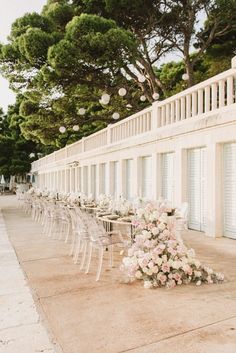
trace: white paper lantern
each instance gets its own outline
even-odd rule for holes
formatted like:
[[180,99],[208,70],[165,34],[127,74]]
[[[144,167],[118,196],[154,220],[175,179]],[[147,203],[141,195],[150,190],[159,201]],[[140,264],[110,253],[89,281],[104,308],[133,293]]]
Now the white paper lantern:
[[141,101],[144,102],[146,101],[146,96],[144,95],[143,94],[140,98]]
[[120,118],[120,114],[116,112],[114,113],[113,113],[112,117],[114,120],[118,120]]
[[61,134],[62,133],[65,133],[66,132],[66,128],[64,126],[60,126],[59,130]]
[[189,75],[186,73],[185,73],[182,75],[182,79],[185,81],[187,81],[189,79]]
[[120,88],[118,92],[118,94],[122,97],[126,95],[127,91],[125,88]]
[[75,132],[79,131],[79,125],[75,125],[74,124],[73,129]]
[[155,92],[152,96],[154,100],[158,100],[159,98],[159,94]]
[[106,105],[107,104],[110,102],[110,95],[106,93],[104,93],[101,98],[101,100],[102,104]]
[[142,83],[146,81],[146,78],[143,76],[139,76],[138,79],[139,82]]
[[84,115],[86,112],[85,108],[80,108],[78,111],[79,115]]

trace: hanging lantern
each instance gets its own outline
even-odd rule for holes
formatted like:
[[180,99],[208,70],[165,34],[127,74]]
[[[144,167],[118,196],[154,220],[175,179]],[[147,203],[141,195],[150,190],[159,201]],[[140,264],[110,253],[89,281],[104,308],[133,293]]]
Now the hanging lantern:
[[120,88],[118,92],[118,94],[122,97],[126,95],[127,91],[125,88]]
[[110,100],[110,95],[106,93],[104,93],[101,98],[101,103],[105,105],[109,104]]
[[146,80],[146,78],[142,75],[138,77],[138,80],[140,83],[144,83]]
[[74,125],[73,127],[73,131],[77,132],[78,130],[79,132],[79,125]]
[[159,98],[159,94],[155,92],[152,96],[154,100],[158,100]]
[[85,108],[80,108],[78,111],[79,115],[84,115],[86,112]]
[[66,128],[64,126],[60,126],[59,131],[61,133],[65,133],[66,132]]
[[146,101],[146,96],[144,95],[143,94],[140,98],[141,101],[144,102]]
[[185,81],[187,81],[189,79],[189,75],[186,73],[185,73],[182,75],[182,79]]
[[114,113],[113,113],[112,117],[114,120],[118,120],[120,118],[120,114],[116,112]]

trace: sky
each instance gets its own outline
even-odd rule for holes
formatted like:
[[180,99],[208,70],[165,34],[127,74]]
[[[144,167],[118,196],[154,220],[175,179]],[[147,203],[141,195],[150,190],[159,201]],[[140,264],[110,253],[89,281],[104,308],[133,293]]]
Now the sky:
[[[41,12],[42,7],[46,2],[46,0],[0,0],[1,7],[0,16],[0,43],[7,43],[7,37],[10,33],[11,25],[16,18],[23,16],[27,12]],[[13,92],[9,88],[8,81],[0,76],[0,106],[6,111],[8,105],[15,102],[15,96]]]

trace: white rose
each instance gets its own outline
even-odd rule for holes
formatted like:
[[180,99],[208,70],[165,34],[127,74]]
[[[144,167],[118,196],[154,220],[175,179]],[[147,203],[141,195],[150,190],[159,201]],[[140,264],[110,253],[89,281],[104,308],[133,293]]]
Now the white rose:
[[159,233],[159,229],[157,227],[153,227],[152,230],[152,234],[154,235],[158,235]]
[[195,283],[197,284],[195,285],[200,286],[202,282],[200,281],[202,280],[200,280]]
[[162,232],[166,227],[167,226],[163,223],[160,223],[159,225],[158,223],[158,227]]
[[159,267],[160,265],[161,267],[162,261],[163,263],[162,258],[158,257],[155,262],[156,262],[156,263]]
[[167,223],[168,221],[168,217],[166,213],[163,213],[160,218],[159,217],[160,222]]
[[142,272],[138,270],[137,272],[136,270],[135,276],[137,279],[141,279],[142,277]]
[[152,282],[150,281],[144,281],[144,287],[145,289],[149,289],[152,288]]
[[194,259],[194,263],[197,269],[198,268],[199,268],[201,264],[199,260]]
[[153,270],[152,269],[148,269],[146,273],[150,276],[152,276],[153,272]]
[[178,261],[173,261],[172,263],[172,267],[175,269],[179,269],[181,265],[182,264]]
[[151,223],[155,221],[155,218],[152,214],[149,216],[149,220]]
[[158,211],[154,211],[153,214],[153,218],[154,216],[155,220],[157,220],[159,216],[159,212]]
[[201,272],[200,271],[196,271],[195,269],[194,274],[196,277],[201,277]]
[[156,274],[157,272],[158,274],[158,270],[159,270],[157,266],[155,266],[151,269],[154,271],[152,272]]

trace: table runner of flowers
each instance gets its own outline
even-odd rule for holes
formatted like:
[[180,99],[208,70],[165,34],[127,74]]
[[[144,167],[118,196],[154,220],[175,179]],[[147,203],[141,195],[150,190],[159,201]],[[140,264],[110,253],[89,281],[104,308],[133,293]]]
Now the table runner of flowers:
[[121,266],[121,270],[130,282],[137,280],[142,280],[145,288],[150,288],[161,287],[172,288],[178,285],[193,283],[200,285],[203,283],[218,283],[224,281],[224,275],[220,273],[215,272],[209,267],[202,265],[199,260],[195,258],[195,253],[193,249],[187,249],[180,238],[176,236],[175,227],[175,221],[166,214],[163,208],[156,209],[151,203],[144,208],[137,210],[136,217],[133,222],[135,229],[135,235],[134,242],[128,251],[128,256],[123,258],[123,262]]

